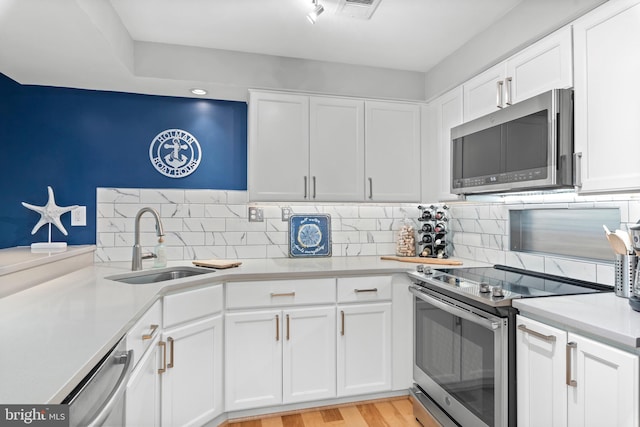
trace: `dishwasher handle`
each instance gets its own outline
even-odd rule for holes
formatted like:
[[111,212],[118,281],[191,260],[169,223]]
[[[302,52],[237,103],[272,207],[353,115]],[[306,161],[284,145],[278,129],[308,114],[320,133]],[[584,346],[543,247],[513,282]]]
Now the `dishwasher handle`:
[[115,386],[107,398],[105,402],[98,410],[88,423],[86,427],[101,427],[104,423],[119,401],[124,395],[128,381],[130,377],[133,366],[133,350],[130,350],[114,357],[119,358],[117,363],[125,365],[119,378]]

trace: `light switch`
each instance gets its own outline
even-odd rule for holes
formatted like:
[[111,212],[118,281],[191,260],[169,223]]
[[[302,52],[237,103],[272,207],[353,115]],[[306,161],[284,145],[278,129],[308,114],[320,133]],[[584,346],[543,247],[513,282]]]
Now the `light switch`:
[[71,226],[86,226],[86,206],[78,206],[78,207],[72,210],[71,213]]

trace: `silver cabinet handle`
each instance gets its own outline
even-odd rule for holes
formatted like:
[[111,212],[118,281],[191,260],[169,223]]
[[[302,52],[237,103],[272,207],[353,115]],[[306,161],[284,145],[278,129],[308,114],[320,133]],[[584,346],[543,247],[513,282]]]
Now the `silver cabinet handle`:
[[575,175],[574,177],[575,187],[580,188],[582,187],[582,152],[577,152],[575,153],[574,154],[574,169]]
[[496,83],[496,104],[497,108],[503,108],[503,88],[504,82],[501,80]]
[[545,341],[551,342],[555,342],[556,340],[556,336],[552,335],[545,335],[539,332],[532,330],[521,324],[522,325],[518,325],[518,329],[524,332],[525,333],[532,335]]
[[373,190],[372,177],[370,177],[368,178],[369,186],[369,199],[372,199],[373,197]]
[[345,334],[345,315],[344,311],[341,311],[341,336],[344,336]]
[[308,195],[308,177],[306,176],[304,176],[304,199],[307,199]]
[[312,196],[314,200],[316,197],[316,178],[314,175],[312,178],[312,183],[313,189]]
[[371,292],[374,293],[378,291],[378,289],[376,288],[373,288],[369,289],[355,289],[354,292],[357,293],[367,293]]
[[505,80],[505,91],[506,89],[505,104],[508,105],[512,105],[512,77],[507,77]]
[[121,355],[118,363],[125,363],[121,374],[115,386],[112,390],[104,404],[100,408],[91,421],[87,423],[87,427],[97,427],[102,426],[114,408],[126,391],[126,387],[133,367],[133,350],[129,350],[126,354]]
[[280,332],[279,315],[276,315],[276,341],[279,341],[280,339]]
[[578,386],[577,385],[577,381],[572,379],[572,349],[577,348],[577,343],[573,342],[569,342],[566,346],[566,385],[574,387]]

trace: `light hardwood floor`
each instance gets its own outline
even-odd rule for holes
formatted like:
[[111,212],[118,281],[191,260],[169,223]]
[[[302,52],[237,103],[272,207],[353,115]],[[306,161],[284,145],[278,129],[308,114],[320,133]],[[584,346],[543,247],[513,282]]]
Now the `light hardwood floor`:
[[[347,405],[329,407],[315,408],[298,412],[271,415],[260,418],[247,419],[227,422],[221,427],[351,427],[422,427],[414,418],[411,402],[408,397],[403,397],[375,401],[359,402]],[[440,424],[434,423],[434,427]]]

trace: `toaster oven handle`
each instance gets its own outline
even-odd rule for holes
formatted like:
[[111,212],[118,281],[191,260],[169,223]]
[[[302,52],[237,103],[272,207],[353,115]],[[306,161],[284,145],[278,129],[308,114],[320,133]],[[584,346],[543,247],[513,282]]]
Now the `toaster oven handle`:
[[410,286],[409,289],[412,294],[421,300],[430,304],[448,313],[484,327],[485,329],[495,330],[500,327],[500,323],[486,318],[480,315],[470,311],[463,310],[446,302],[433,297],[423,292],[417,286]]

